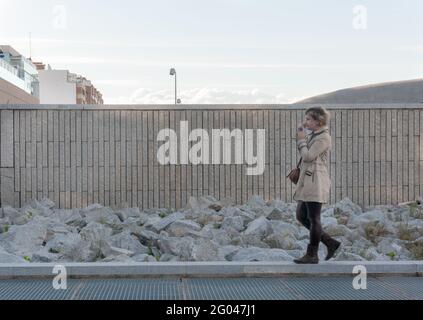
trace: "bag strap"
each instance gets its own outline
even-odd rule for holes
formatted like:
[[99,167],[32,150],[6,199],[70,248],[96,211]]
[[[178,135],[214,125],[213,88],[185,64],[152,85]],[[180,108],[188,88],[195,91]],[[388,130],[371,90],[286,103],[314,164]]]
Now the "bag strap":
[[325,132],[330,131],[328,130],[330,129],[326,128],[320,132],[316,134],[312,133],[310,141],[315,137],[319,135],[324,133]]
[[297,165],[297,168],[299,168],[302,161],[302,157],[301,157]]
[[[320,132],[316,134],[313,133],[311,136],[310,140],[307,142],[309,142],[315,137],[319,135],[324,133],[325,132],[330,131],[328,130],[330,129],[326,128]],[[302,161],[302,157],[301,157],[297,165],[297,168],[299,168]]]
[[326,128],[320,132],[316,134],[314,133],[310,134],[309,139],[307,141],[307,146],[309,146],[309,145],[313,140],[316,137],[324,133],[330,131],[328,130],[330,129]]

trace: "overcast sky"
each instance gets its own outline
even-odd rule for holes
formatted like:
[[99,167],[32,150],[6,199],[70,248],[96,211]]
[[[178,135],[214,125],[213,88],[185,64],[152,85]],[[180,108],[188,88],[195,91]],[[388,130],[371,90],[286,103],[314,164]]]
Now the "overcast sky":
[[423,74],[423,0],[375,0],[371,1],[331,0],[312,1],[302,0],[289,1],[275,0],[167,0],[144,1],[136,0],[60,0],[0,0],[0,44],[8,44],[29,57],[29,33],[32,33],[32,59],[49,64],[55,69],[66,69],[85,76],[102,92],[106,103],[173,103],[174,79],[168,74],[171,66],[177,69],[179,95],[183,103],[288,103],[311,96],[348,87],[380,82],[421,78]]

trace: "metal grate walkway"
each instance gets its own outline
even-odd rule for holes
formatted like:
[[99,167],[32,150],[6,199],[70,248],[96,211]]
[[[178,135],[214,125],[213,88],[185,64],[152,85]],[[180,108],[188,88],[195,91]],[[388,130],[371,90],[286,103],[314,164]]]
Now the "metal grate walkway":
[[380,300],[423,300],[423,277],[392,276],[380,277],[368,277],[366,290],[354,290],[351,276],[344,276],[324,277],[231,278],[195,278],[135,279],[68,279],[67,284],[67,290],[53,290],[52,280],[0,280],[0,300],[296,300],[300,299],[315,300],[365,300],[369,299]]

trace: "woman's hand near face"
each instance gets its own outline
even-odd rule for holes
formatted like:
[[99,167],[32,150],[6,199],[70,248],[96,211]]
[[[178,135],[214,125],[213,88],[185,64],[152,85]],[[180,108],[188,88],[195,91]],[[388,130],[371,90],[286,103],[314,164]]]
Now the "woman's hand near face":
[[306,136],[303,125],[301,125],[298,127],[297,134],[297,140],[303,140],[307,137]]

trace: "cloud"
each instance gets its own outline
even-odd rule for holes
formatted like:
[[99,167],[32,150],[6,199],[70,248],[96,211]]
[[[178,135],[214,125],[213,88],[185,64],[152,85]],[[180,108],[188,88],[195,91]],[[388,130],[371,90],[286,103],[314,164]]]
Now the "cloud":
[[423,45],[403,45],[398,48],[399,51],[404,52],[421,53],[423,53]]
[[169,67],[169,65],[176,65],[177,67],[196,68],[236,69],[325,69],[346,69],[369,68],[385,68],[391,66],[387,64],[325,64],[277,63],[263,63],[249,62],[243,63],[223,62],[213,62],[205,60],[201,61],[183,60],[169,62],[169,60],[129,59],[124,57],[102,58],[91,56],[55,56],[47,56],[39,57],[42,61],[49,64],[78,65],[106,65],[104,66],[117,65],[123,67],[128,66],[132,68],[137,67]]
[[[243,43],[243,41],[235,42],[231,40],[195,38],[191,37],[189,41],[182,39],[168,39],[164,41],[160,41],[148,39],[143,39],[142,41],[131,39],[126,40],[114,39],[111,41],[71,39],[43,38],[41,37],[34,37],[31,40],[34,45],[40,45],[46,47],[55,47],[60,46],[85,48],[87,47],[103,49],[104,48],[114,48],[118,49],[127,48],[156,48],[163,49],[186,48],[215,48],[251,49],[268,50],[272,49],[277,50],[288,50],[292,48],[292,44],[286,43],[262,42],[264,41]],[[29,39],[24,37],[5,37],[1,39],[5,43],[12,43],[27,46]],[[330,50],[334,49],[334,44],[314,44],[313,49],[325,49]],[[307,49],[310,45],[306,43],[302,44],[296,43],[297,48]]]
[[99,85],[102,85],[116,87],[122,87],[135,86],[135,87],[139,86],[141,82],[139,80],[121,79],[109,79],[107,80],[95,80],[95,83]]
[[[183,91],[178,94],[178,98],[180,98],[183,104],[287,104],[298,100],[298,98],[287,98],[284,93],[274,94],[270,94],[262,91],[256,88],[249,90],[225,90],[217,88],[197,88]],[[115,104],[174,104],[174,92],[171,90],[154,90],[147,88],[139,88],[128,97],[123,97],[107,99],[106,103]]]
[[[200,46],[209,47],[213,46],[207,42],[201,43],[197,41],[185,42],[153,41],[134,42],[133,40],[123,41],[116,40],[110,41],[101,41],[95,40],[91,41],[77,40],[66,39],[44,38],[36,37],[31,39],[32,43],[35,45],[42,45],[46,47],[55,47],[59,45],[64,46],[83,47],[90,46],[88,47],[109,48],[124,48],[122,47],[131,48],[181,48],[202,47]],[[13,43],[21,45],[27,45],[30,38],[14,37],[3,38],[2,42]],[[224,47],[224,44],[214,46]]]
[[126,58],[102,58],[86,56],[45,56],[41,59],[50,64],[55,64],[78,65],[84,64],[93,65],[114,65],[136,67],[167,67],[171,64],[176,65],[179,67],[205,68],[236,69],[314,69],[337,68],[344,68],[349,67],[346,65],[330,65],[308,64],[289,64],[267,63],[228,63],[224,62],[218,63],[206,61],[192,62],[182,61],[172,61],[172,64],[167,60],[128,59]]
[[169,67],[169,65],[175,65],[179,68],[203,68],[226,69],[321,69],[325,70],[332,69],[346,69],[369,68],[385,68],[391,66],[387,64],[331,64],[327,65],[323,64],[309,64],[287,63],[283,64],[275,63],[260,63],[250,62],[244,63],[220,62],[202,61],[194,62],[186,60],[173,61],[165,60],[131,59],[121,57],[111,58],[104,58],[85,56],[45,56],[40,57],[41,61],[53,65],[53,64],[72,65],[103,65],[107,66],[116,65],[123,67],[139,67],[143,68],[150,67]]

